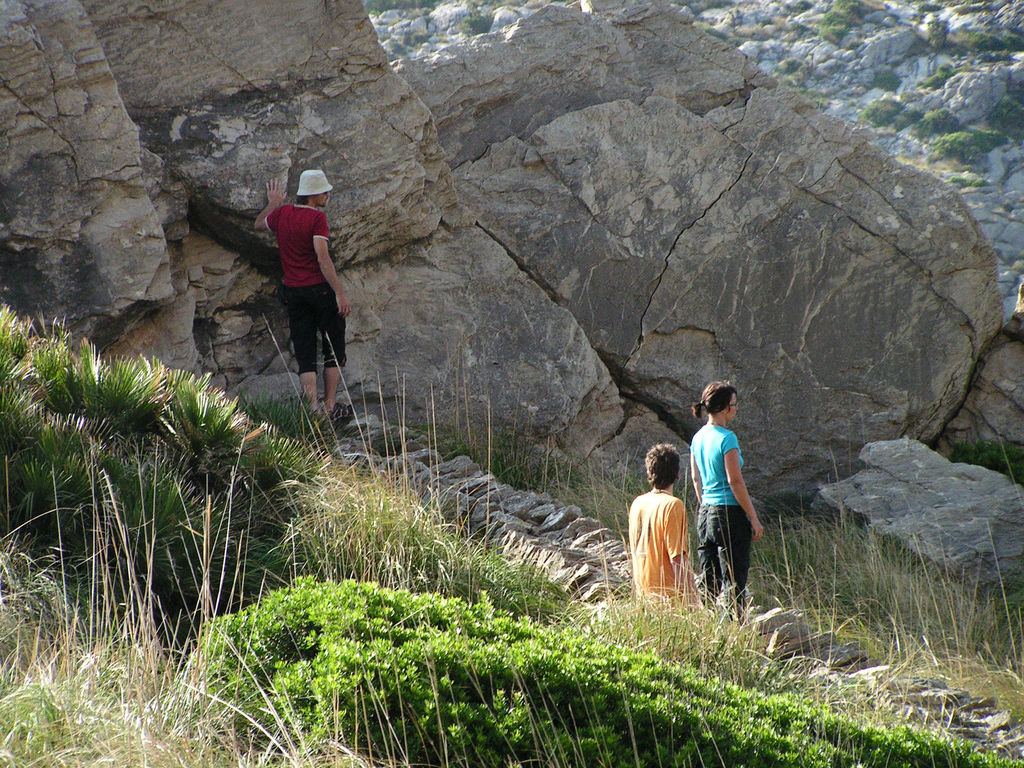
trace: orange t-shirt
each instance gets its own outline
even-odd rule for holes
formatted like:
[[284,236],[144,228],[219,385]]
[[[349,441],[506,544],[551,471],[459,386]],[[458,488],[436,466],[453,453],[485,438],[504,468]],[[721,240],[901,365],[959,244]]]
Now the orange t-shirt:
[[687,585],[677,585],[671,558],[687,555],[687,523],[685,507],[681,500],[666,492],[652,491],[636,498],[630,507],[629,516],[629,536],[634,584],[638,592],[675,596]]

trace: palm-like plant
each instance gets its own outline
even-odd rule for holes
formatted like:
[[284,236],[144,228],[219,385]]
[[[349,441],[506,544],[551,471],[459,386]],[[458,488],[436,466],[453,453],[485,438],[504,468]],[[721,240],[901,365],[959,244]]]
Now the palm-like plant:
[[312,479],[323,466],[324,454],[248,419],[237,402],[210,386],[210,380],[142,359],[104,359],[88,341],[75,346],[59,325],[39,332],[0,306],[0,503],[5,513],[0,524],[40,550],[61,555],[65,572],[99,582],[112,603],[152,609],[172,625],[184,617],[188,625],[199,609],[208,614],[235,604],[246,587],[254,592],[281,557],[279,543],[292,506],[287,502],[298,486]]

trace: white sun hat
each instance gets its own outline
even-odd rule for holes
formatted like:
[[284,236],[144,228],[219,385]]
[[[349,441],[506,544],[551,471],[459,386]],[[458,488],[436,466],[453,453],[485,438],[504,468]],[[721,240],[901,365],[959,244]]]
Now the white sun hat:
[[322,194],[330,191],[333,187],[328,181],[325,174],[321,169],[303,171],[300,176],[298,190],[296,194],[299,196],[312,196]]

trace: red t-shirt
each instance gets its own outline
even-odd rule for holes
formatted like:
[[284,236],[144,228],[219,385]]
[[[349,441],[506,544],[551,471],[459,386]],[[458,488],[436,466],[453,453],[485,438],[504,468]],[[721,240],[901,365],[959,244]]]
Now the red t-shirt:
[[290,205],[282,205],[270,213],[266,219],[267,226],[275,233],[279,248],[282,267],[284,285],[291,287],[302,287],[316,285],[327,282],[320,268],[313,245],[314,236],[328,237],[329,233],[326,217],[323,211],[310,207]]

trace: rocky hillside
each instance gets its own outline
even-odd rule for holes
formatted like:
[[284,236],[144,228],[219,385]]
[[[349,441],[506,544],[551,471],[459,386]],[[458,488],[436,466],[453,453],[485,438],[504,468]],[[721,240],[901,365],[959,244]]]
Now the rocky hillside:
[[852,473],[863,443],[906,436],[933,444],[955,418],[963,440],[1024,423],[1024,395],[1001,379],[1024,345],[1005,333],[1000,365],[985,366],[985,397],[975,398],[977,372],[1002,325],[994,253],[954,188],[891,158],[866,133],[819,111],[808,97],[783,87],[685,9],[664,4],[548,6],[510,27],[392,67],[360,2],[292,0],[270,4],[233,0],[187,4],[61,0],[19,0],[0,13],[0,64],[8,86],[0,95],[0,130],[6,150],[0,172],[0,299],[26,315],[60,316],[112,352],[147,352],[180,367],[205,370],[230,391],[259,387],[288,391],[286,325],[275,291],[279,277],[273,241],[251,231],[269,177],[295,185],[301,169],[321,166],[337,187],[327,210],[334,254],[354,304],[346,378],[352,395],[410,422],[461,413],[551,439],[568,451],[626,461],[655,439],[686,440],[697,426],[686,411],[707,379],[730,376],[742,392],[744,452],[758,491],[806,488],[832,473]]
[[[827,113],[875,127],[874,141],[891,154],[919,166],[958,187],[1000,256],[999,282],[1007,317],[1011,313],[1024,265],[1024,2],[834,0],[680,0],[678,4],[692,10],[699,26],[735,46],[783,84],[802,92]],[[371,18],[390,57],[421,58],[481,32],[496,32],[535,12],[536,2],[517,5],[474,2],[417,3],[420,7],[387,8],[392,0],[368,0]]]

